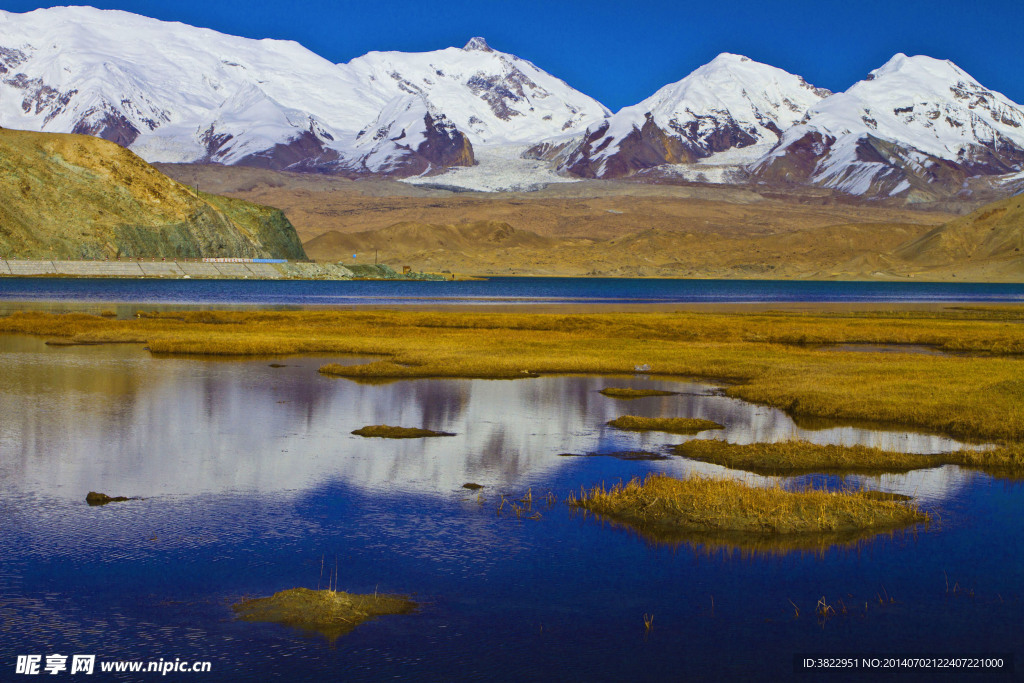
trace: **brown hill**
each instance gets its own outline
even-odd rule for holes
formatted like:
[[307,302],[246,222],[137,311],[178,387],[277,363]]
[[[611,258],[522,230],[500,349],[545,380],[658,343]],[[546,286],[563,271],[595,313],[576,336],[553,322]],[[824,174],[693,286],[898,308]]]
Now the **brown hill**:
[[280,210],[235,199],[199,193],[167,177],[129,151],[113,143],[89,136],[40,133],[0,129],[0,257],[73,259],[115,257],[200,257],[207,256],[305,258],[297,233]]
[[1024,196],[1019,195],[986,205],[969,214],[949,222],[898,248],[894,254],[907,262],[923,267],[955,267],[971,269],[982,267],[1005,269],[1016,269],[1024,277]]
[[778,233],[845,224],[919,224],[936,227],[954,217],[952,205],[932,212],[879,202],[853,202],[823,190],[786,192],[708,185],[659,185],[618,181],[586,181],[556,184],[535,192],[509,193],[454,192],[383,180],[353,180],[234,167],[183,165],[159,165],[160,170],[186,184],[199,184],[201,189],[283,209],[305,243],[326,232],[352,233],[378,229],[405,222],[436,225],[452,225],[478,221],[497,221],[547,237],[609,239],[648,229],[743,236]]
[[[185,166],[162,167],[175,176],[233,196],[281,207],[295,224],[312,257],[319,259],[370,262],[374,258],[397,267],[479,274],[600,275],[700,277],[838,278],[855,279],[902,278],[1018,280],[1012,259],[972,271],[914,261],[903,249],[939,226],[956,221],[956,212],[978,207],[969,203],[931,204],[928,212],[882,201],[855,202],[824,191],[787,191],[700,185],[658,185],[611,181],[588,181],[555,185],[530,193],[460,193],[381,180],[355,181],[249,169]],[[502,243],[490,240],[488,230],[503,224],[514,228],[515,239]]]
[[457,225],[443,225],[402,222],[382,229],[353,233],[327,232],[306,243],[305,248],[310,257],[319,260],[339,260],[352,253],[367,252],[377,249],[389,254],[402,255],[441,250],[453,252],[472,252],[494,248],[547,248],[557,241],[526,231],[520,231],[505,223],[494,221],[478,221]]
[[358,262],[375,259],[395,265],[408,265],[417,270],[499,275],[504,274],[754,278],[832,278],[899,277],[898,273],[879,261],[881,254],[926,231],[929,227],[911,224],[857,224],[746,236],[650,229],[611,239],[566,238],[558,239],[515,228],[505,223],[483,221],[451,225],[402,223],[382,229],[352,233],[329,232],[305,244],[311,258],[350,261],[354,253]]

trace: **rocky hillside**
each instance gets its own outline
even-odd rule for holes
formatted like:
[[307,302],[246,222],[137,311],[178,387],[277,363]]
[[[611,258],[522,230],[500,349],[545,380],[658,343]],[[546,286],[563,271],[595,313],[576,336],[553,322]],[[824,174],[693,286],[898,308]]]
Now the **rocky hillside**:
[[295,231],[281,211],[240,200],[200,193],[167,177],[134,154],[112,142],[89,136],[40,133],[0,129],[0,257],[86,259],[125,257],[252,257],[301,259],[306,257]]

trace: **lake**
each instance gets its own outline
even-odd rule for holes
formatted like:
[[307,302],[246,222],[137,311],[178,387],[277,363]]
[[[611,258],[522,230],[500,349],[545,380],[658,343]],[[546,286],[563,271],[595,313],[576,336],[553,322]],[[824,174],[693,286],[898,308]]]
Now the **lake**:
[[[639,449],[658,454],[688,438],[722,438],[736,442],[800,439],[931,453],[960,447],[948,437],[858,425],[795,422],[781,411],[728,398],[715,385],[652,377],[559,376],[517,380],[421,380],[368,385],[320,376],[316,369],[325,362],[361,362],[351,358],[212,360],[152,357],[138,345],[49,347],[33,337],[0,336],[3,381],[0,387],[0,645],[7,667],[15,654],[94,653],[101,660],[210,660],[217,681],[426,679],[773,680],[793,677],[793,656],[814,653],[970,655],[1019,652],[1024,564],[1024,488],[1019,484],[949,465],[882,477],[848,477],[845,484],[913,496],[935,521],[906,531],[798,549],[709,538],[664,544],[567,508],[569,491],[653,472],[729,475],[760,486],[774,480],[676,458],[634,462],[600,454]],[[422,605],[413,615],[382,617],[335,641],[278,625],[235,621],[232,602],[297,586],[326,585],[321,566],[335,568],[343,591],[408,593]],[[715,419],[726,429],[690,437],[616,431],[604,423],[625,414]],[[382,423],[446,430],[456,437],[397,441],[356,437],[352,429]],[[665,389],[680,395],[621,401],[597,393],[606,386]],[[89,490],[143,498],[96,508],[84,503]],[[529,491],[539,518],[516,517],[501,501],[521,500]],[[782,480],[783,485],[844,484],[834,476]],[[818,620],[814,605],[822,598],[847,612]],[[901,673],[900,679],[943,680],[934,670]],[[485,486],[477,493],[461,488],[467,481]],[[142,282],[145,289],[181,283]],[[643,615],[654,615],[649,633]]]
[[594,304],[828,302],[932,303],[979,302],[1002,303],[1024,301],[1024,284],[746,280],[705,280],[594,278],[496,277],[481,281],[437,282],[411,281],[321,281],[26,278],[0,277],[0,314],[4,301],[79,302],[122,302],[140,304],[294,306],[343,306],[411,304]]

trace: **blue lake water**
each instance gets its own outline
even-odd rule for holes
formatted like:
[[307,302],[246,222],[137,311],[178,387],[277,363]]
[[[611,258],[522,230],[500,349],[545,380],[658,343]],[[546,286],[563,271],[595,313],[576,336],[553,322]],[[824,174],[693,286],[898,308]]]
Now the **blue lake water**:
[[440,282],[404,281],[285,281],[30,278],[0,278],[0,301],[116,302],[166,304],[293,306],[339,306],[409,304],[494,304],[583,303],[612,304],[657,303],[860,302],[1024,302],[1024,284],[896,282],[617,279],[613,278],[520,278],[498,277],[480,281]]
[[[931,453],[959,446],[941,435],[838,425],[801,426],[777,410],[724,397],[714,386],[648,377],[545,377],[512,381],[422,380],[367,385],[320,376],[316,369],[330,358],[233,361],[153,357],[136,345],[49,348],[38,339],[0,335],[0,559],[0,680],[12,680],[15,654],[94,653],[102,660],[210,660],[213,673],[170,676],[166,680],[265,681],[384,680],[783,680],[791,678],[796,654],[1012,654],[1020,666],[1024,571],[1024,487],[1014,482],[949,466],[880,477],[851,477],[844,483],[913,496],[936,520],[908,531],[796,549],[704,538],[665,544],[569,509],[562,501],[571,490],[655,471],[737,477],[758,485],[771,480],[675,457],[655,462],[561,455],[642,449],[658,453],[687,437],[615,431],[604,423],[620,414],[702,417],[725,424],[725,430],[695,436],[742,442],[796,438]],[[342,590],[408,593],[422,604],[416,613],[368,622],[335,642],[279,625],[238,622],[229,606],[240,598],[320,583],[321,562],[336,568]],[[394,441],[354,437],[353,428],[384,423],[455,431],[453,438]],[[605,386],[669,389],[681,394],[622,402],[597,393]],[[517,518],[500,499],[521,499],[529,490],[538,519]],[[89,490],[144,499],[90,508],[83,499]],[[931,671],[901,672],[899,680],[962,680],[964,673]],[[821,621],[813,613],[821,597],[846,611]],[[783,483],[841,485],[834,477],[804,478]],[[1010,680],[974,671],[969,680]],[[485,485],[479,494],[461,488],[466,481]],[[653,615],[653,629],[645,634],[643,615]],[[158,680],[153,674],[118,680]]]

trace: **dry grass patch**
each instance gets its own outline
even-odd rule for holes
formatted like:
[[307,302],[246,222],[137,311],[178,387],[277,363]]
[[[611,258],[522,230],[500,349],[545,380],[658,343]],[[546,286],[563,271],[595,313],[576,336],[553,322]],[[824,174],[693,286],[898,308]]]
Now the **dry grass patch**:
[[365,437],[387,438],[396,439],[453,436],[456,434],[451,433],[420,428],[414,428],[398,427],[386,425],[374,425],[364,427],[351,432],[352,434]]
[[611,420],[607,424],[620,430],[633,431],[657,431],[678,434],[691,435],[707,430],[725,428],[720,424],[709,420],[694,418],[652,418],[628,415]]
[[734,532],[742,534],[796,535],[893,529],[927,521],[928,516],[914,507],[856,492],[832,492],[819,490],[787,491],[778,487],[764,488],[749,486],[736,481],[701,478],[678,479],[653,473],[642,481],[636,478],[625,484],[620,483],[608,489],[600,485],[569,499],[570,505],[593,512],[644,531],[661,532]]
[[905,453],[863,446],[820,445],[801,441],[790,441],[775,443],[735,444],[710,440],[696,440],[673,446],[672,453],[683,457],[765,475],[789,476],[814,472],[845,474],[870,474],[895,473],[950,464],[979,469],[995,474],[1024,475],[1024,446],[1018,444],[1004,445],[986,450],[962,450],[948,453],[920,454]]
[[902,472],[944,464],[943,455],[928,455],[901,453],[863,446],[820,445],[801,441],[790,441],[775,443],[734,444],[715,440],[696,440],[673,446],[673,454],[696,460],[766,475],[794,475],[814,472],[859,473],[870,474],[892,472]]
[[418,605],[405,596],[376,594],[360,595],[331,590],[314,590],[303,588],[295,588],[276,593],[269,597],[241,601],[232,607],[238,618],[245,621],[278,623],[320,633],[332,640],[348,633],[361,624],[383,615],[411,613]]

